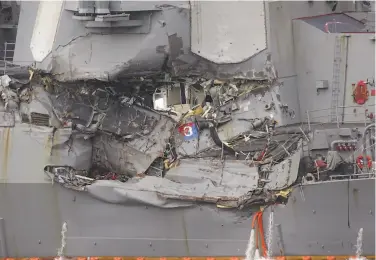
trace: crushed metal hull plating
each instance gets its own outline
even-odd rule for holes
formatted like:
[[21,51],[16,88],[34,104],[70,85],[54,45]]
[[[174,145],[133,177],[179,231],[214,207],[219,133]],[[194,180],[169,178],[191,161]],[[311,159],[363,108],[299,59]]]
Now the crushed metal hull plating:
[[332,260],[355,255],[357,259],[375,254],[375,97],[375,4],[371,1],[254,1],[230,2],[194,1],[60,1],[0,1],[0,56],[3,73],[0,77],[0,259],[68,257],[77,260],[165,260],[232,260],[282,257],[278,260]]

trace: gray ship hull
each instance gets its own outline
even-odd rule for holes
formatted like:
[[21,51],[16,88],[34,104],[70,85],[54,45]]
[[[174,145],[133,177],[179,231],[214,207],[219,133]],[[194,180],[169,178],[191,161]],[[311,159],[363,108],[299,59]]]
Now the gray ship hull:
[[[2,228],[0,235],[2,244],[0,257],[44,257],[56,255],[64,239],[66,243],[64,250],[65,256],[243,256],[247,245],[251,228],[251,214],[225,210],[205,205],[184,209],[161,209],[139,205],[129,206],[111,204],[99,201],[84,193],[66,189],[56,184],[0,184],[0,214]],[[330,182],[299,187],[294,189],[287,205],[269,207],[264,212],[264,230],[267,230],[270,209],[274,210],[273,247],[273,255],[317,255],[354,255],[358,230],[363,227],[363,255],[375,255],[374,219],[375,205],[375,184],[374,179]],[[67,222],[67,231],[62,238],[61,229],[63,222]]]
[[286,255],[355,255],[356,250],[357,238],[360,228],[363,228],[363,255],[375,255],[375,179],[364,179],[362,180],[345,180],[322,183],[311,184],[295,188],[290,196],[288,205],[268,207],[264,213],[264,226],[268,225],[269,212],[274,211],[273,248],[272,252],[276,255],[282,252]]
[[[375,255],[375,163],[358,157],[369,155],[375,161],[374,134],[367,130],[375,124],[374,43],[374,4],[360,8],[367,0],[356,4],[344,1],[271,1],[234,4],[203,1],[133,1],[86,1],[24,2],[20,5],[1,3],[3,30],[13,28],[11,34],[3,33],[3,73],[13,75],[15,79],[4,76],[0,82],[0,257],[7,257],[108,256],[182,257],[193,256],[244,256],[250,237],[252,219],[259,208],[247,209],[251,206],[273,204],[263,211],[264,232],[268,232],[269,216],[273,215],[271,255],[312,256],[355,255],[358,231],[363,228],[363,256]],[[296,182],[306,184],[294,188],[285,205],[273,205]],[[41,69],[19,74],[14,64]],[[372,178],[356,179],[366,168],[373,170]],[[339,174],[355,179],[331,181],[332,177]],[[309,185],[309,175],[319,182]],[[46,172],[52,179],[44,179]]]

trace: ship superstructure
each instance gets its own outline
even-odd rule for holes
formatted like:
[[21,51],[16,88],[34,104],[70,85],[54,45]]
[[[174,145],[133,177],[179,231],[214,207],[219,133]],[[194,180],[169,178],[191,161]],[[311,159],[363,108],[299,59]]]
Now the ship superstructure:
[[4,46],[13,45],[12,54],[4,47],[4,74],[1,78],[0,155],[0,257],[55,256],[74,256],[243,256],[246,252],[253,215],[262,208],[263,214],[259,225],[268,226],[268,216],[273,215],[271,255],[353,255],[358,231],[363,227],[363,255],[375,255],[375,227],[375,87],[374,83],[375,61],[374,7],[372,2],[307,1],[231,2],[181,1],[149,2],[109,1],[48,1],[42,2],[23,2],[9,9],[20,10],[18,22],[11,27],[18,30],[14,43],[11,34],[4,38]]

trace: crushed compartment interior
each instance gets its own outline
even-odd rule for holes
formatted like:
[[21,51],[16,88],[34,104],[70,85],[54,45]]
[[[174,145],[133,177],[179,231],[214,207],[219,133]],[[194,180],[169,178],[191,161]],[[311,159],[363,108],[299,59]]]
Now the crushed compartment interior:
[[319,181],[328,181],[341,170],[343,177],[354,173],[354,163],[339,156],[337,151],[330,151],[326,157],[318,153],[315,158],[305,155],[303,151],[310,141],[308,130],[301,126],[278,126],[278,118],[287,106],[272,96],[274,83],[270,78],[261,79],[235,78],[224,80],[189,77],[185,78],[174,78],[166,74],[145,78],[136,78],[111,82],[90,81],[74,82],[58,82],[50,75],[33,70],[29,80],[23,81],[13,79],[6,75],[2,76],[0,92],[4,109],[14,115],[16,124],[29,124],[52,129],[50,158],[43,170],[51,179],[67,188],[86,192],[99,199],[112,203],[123,203],[135,202],[164,208],[192,206],[198,203],[215,203],[218,207],[241,209],[248,206],[286,201],[289,188],[296,184],[307,184]]

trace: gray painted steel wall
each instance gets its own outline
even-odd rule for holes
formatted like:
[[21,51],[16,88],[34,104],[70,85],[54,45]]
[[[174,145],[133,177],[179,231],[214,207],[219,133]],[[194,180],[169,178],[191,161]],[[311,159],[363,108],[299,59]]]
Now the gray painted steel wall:
[[[348,123],[353,122],[364,123],[365,119],[364,114],[364,109],[375,110],[375,97],[370,96],[365,106],[359,105],[353,102],[352,94],[353,90],[352,83],[356,84],[360,80],[374,79],[375,63],[375,41],[371,39],[374,34],[367,33],[339,34],[328,34],[301,20],[293,20],[296,71],[298,76],[298,87],[301,116],[302,121],[307,121],[306,110],[321,110],[310,113],[310,120],[314,122],[330,122],[330,111],[332,96],[333,66],[335,47],[335,37],[339,35],[341,44],[340,55],[341,60],[339,75],[339,83],[340,91],[339,95],[338,106],[348,106],[344,109],[339,108],[340,122],[342,122],[342,114],[345,115],[344,120]],[[327,80],[329,85],[327,89],[316,90],[316,81]],[[346,53],[348,53],[347,64],[347,72],[346,69]],[[348,43],[348,51],[346,46]]]
[[[334,36],[331,34],[327,34],[303,21],[299,20],[293,20],[294,34],[294,38],[296,70],[298,77],[298,88],[302,122],[303,121],[307,122],[307,117],[305,112],[308,110],[313,110],[325,108],[330,108],[331,100],[331,86],[328,89],[316,91],[316,80],[328,80],[331,84],[333,72],[334,44]],[[329,116],[330,110],[322,111],[314,112],[310,115],[311,121],[320,122],[329,122]]]
[[356,250],[355,246],[359,229],[363,227],[363,255],[375,255],[375,179],[367,179],[365,180],[354,180],[350,182],[346,180],[327,183],[319,183],[295,188],[286,206],[274,206],[267,209],[264,213],[264,229],[267,230],[268,224],[268,216],[272,209],[274,212],[273,241],[273,251],[274,255],[279,254],[281,248],[286,255],[355,255]]
[[1,217],[4,218],[8,256],[19,257],[24,256],[54,256],[60,246],[60,232],[62,224],[65,220],[68,226],[66,254],[74,256],[80,255],[133,256],[190,256],[213,255],[240,255],[244,254],[250,230],[250,219],[227,211],[205,206],[188,209],[172,210],[140,206],[128,207],[101,202],[86,195],[49,184],[0,184],[0,199]]
[[[343,88],[346,88],[346,96],[344,101],[346,106],[352,106],[356,105],[356,111],[353,107],[345,110],[345,122],[352,122],[364,117],[364,110],[359,106],[353,102],[352,91],[352,84],[356,84],[360,80],[375,80],[375,46],[374,33],[367,33],[365,34],[350,34],[348,38],[348,56],[347,81]],[[370,95],[365,107],[369,109],[370,112],[375,112],[375,96]],[[368,89],[375,89],[374,85]]]
[[[149,256],[225,256],[244,255],[250,232],[251,220],[246,214],[237,214],[221,209],[205,206],[187,209],[170,210],[139,206],[127,207],[100,202],[84,194],[48,184],[0,184],[0,217],[4,218],[8,256],[13,257],[48,256],[55,255],[60,244],[60,232],[63,221],[68,223],[66,255]],[[350,183],[349,190],[347,181],[311,185],[303,187],[304,200],[299,188],[295,189],[287,206],[274,207],[274,225],[279,225],[283,233],[283,247],[286,255],[353,255],[355,251],[354,246],[359,228],[364,228],[363,253],[367,255],[375,255],[374,222],[375,205],[374,196],[374,180],[358,180]],[[273,244],[273,255],[279,255],[278,243],[280,235],[274,227]],[[265,213],[264,226],[266,231],[268,223],[268,208]],[[348,225],[348,201],[350,209],[350,229]]]

